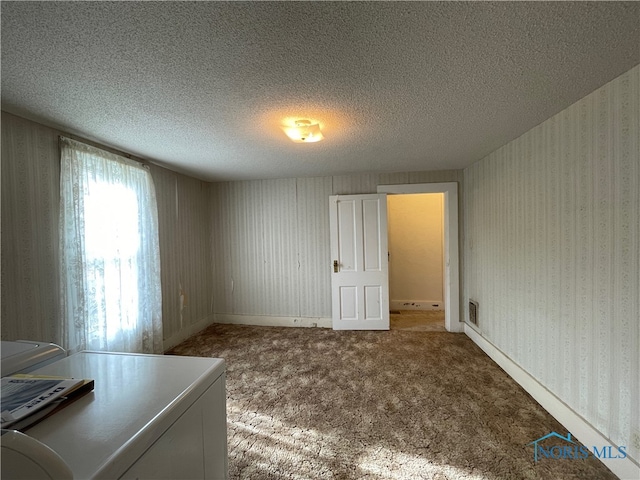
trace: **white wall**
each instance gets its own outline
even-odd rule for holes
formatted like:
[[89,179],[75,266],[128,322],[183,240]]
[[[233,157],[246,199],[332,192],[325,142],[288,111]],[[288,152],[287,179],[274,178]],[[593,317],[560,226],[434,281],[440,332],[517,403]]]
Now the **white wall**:
[[479,328],[481,335],[615,444],[627,446],[630,457],[640,459],[640,326],[640,146],[640,66],[636,67],[464,171],[464,297],[479,301]]
[[436,303],[439,309],[443,309],[443,194],[416,194],[412,195],[389,195],[387,200],[389,253],[390,251],[389,276],[390,304],[392,309],[404,309],[431,310]]

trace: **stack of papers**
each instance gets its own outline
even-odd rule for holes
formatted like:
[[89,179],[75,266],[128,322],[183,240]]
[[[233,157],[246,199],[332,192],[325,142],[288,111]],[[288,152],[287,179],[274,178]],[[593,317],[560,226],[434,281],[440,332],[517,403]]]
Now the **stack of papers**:
[[93,389],[93,380],[60,378],[56,377],[45,377],[25,375],[16,375],[1,378],[1,428],[20,429],[30,425],[47,415],[69,398]]

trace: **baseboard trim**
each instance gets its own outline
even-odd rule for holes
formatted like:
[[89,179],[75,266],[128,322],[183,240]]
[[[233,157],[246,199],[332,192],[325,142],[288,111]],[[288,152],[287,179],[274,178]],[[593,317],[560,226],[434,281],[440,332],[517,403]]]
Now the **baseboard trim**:
[[314,327],[325,328],[332,328],[332,319],[323,317],[294,317],[274,316],[252,315],[224,314],[214,314],[214,323],[265,326],[303,327],[313,328]]
[[[465,323],[464,328],[464,333],[521,386],[547,411],[566,428],[575,437],[584,445],[588,447],[593,446],[616,445],[556,396],[485,338],[477,330]],[[629,457],[622,459],[599,459],[616,475],[622,479],[640,479],[640,466]]]
[[390,300],[390,310],[416,310],[420,311],[433,310],[443,310],[445,309],[443,300]]
[[199,332],[215,322],[214,315],[210,315],[190,326],[182,328],[178,333],[163,341],[163,348],[165,352],[179,344],[188,338]]

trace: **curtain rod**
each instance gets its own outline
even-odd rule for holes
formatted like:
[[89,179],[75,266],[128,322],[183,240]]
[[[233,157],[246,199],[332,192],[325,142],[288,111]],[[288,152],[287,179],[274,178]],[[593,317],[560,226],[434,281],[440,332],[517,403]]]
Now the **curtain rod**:
[[124,157],[125,158],[134,162],[138,163],[144,167],[148,168],[151,164],[150,162],[140,159],[127,152],[124,152],[117,149],[100,144],[95,142],[89,141],[81,137],[71,134],[59,134],[58,136],[59,140],[66,138],[77,142],[82,143],[91,147],[104,150],[109,153]]

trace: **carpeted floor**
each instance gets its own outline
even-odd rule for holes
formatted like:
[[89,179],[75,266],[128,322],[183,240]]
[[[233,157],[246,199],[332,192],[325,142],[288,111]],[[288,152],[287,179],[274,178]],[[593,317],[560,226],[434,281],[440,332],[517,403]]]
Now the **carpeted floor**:
[[395,330],[417,331],[446,332],[445,325],[445,314],[444,310],[401,310],[390,313],[390,329]]
[[553,431],[566,435],[566,430],[463,334],[394,330],[378,332],[331,331],[327,329],[213,325],[173,349],[170,354],[225,358],[227,366],[229,470],[231,479],[439,479],[610,479],[617,478],[595,458],[575,460],[544,458],[534,464],[533,447],[527,444]]

